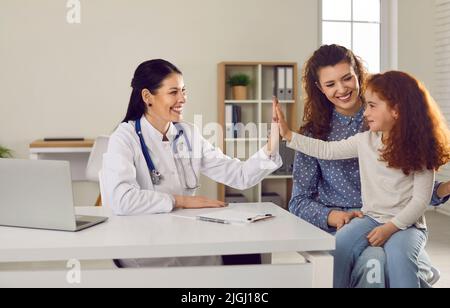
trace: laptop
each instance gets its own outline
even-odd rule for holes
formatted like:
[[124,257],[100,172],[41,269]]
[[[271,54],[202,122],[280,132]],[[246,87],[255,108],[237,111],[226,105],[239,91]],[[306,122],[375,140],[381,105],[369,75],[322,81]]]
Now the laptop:
[[108,217],[76,216],[74,207],[71,174],[69,162],[63,161],[35,160],[0,159],[0,226],[66,231],[76,232],[93,226],[106,221]]

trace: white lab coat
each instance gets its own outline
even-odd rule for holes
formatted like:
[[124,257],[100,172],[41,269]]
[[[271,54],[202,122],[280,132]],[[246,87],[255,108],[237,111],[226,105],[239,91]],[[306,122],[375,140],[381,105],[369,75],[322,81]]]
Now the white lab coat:
[[[163,135],[150,124],[145,117],[141,117],[141,123],[143,136],[153,162],[156,168],[162,175],[163,179],[160,185],[153,185],[148,168],[141,147],[139,138],[135,130],[135,122],[121,123],[110,139],[107,153],[103,156],[103,166],[101,176],[103,196],[115,215],[125,216],[154,214],[159,213],[170,213],[174,208],[174,195],[195,195],[195,190],[184,189],[183,180],[183,174],[177,170],[172,147],[174,139],[178,132],[176,127],[171,123],[167,136],[170,141],[163,142]],[[201,173],[215,181],[240,190],[246,190],[258,184],[269,174],[281,167],[282,161],[278,152],[269,157],[262,148],[258,153],[245,162],[225,156],[220,150],[215,148],[207,141],[203,137],[193,125],[182,122],[181,126],[192,147],[192,154],[188,150],[184,135],[177,140],[176,145],[183,157],[192,157],[192,163],[195,174],[199,179]],[[213,265],[221,263],[221,259],[217,257],[192,257],[188,258],[121,260],[122,265],[128,267],[155,266],[174,266]],[[191,168],[187,168],[186,173],[192,173]]]

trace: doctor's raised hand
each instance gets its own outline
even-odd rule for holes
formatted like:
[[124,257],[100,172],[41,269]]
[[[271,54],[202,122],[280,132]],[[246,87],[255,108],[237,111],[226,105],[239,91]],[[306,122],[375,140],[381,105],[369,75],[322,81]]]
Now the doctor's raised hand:
[[293,132],[292,131],[289,127],[284,114],[277,98],[274,98],[273,101],[274,109],[276,113],[276,118],[274,119],[278,122],[279,133],[284,140],[290,141],[292,140],[292,136]]
[[114,214],[123,216],[134,215],[144,215],[170,212],[178,208],[201,208],[226,206],[223,202],[195,195],[200,185],[199,178],[202,174],[215,181],[238,190],[246,190],[258,184],[267,176],[280,167],[282,163],[277,144],[279,137],[277,125],[272,125],[272,135],[267,146],[260,150],[246,161],[231,158],[225,155],[206,140],[201,134],[200,130],[193,125],[183,121],[183,111],[188,106],[186,90],[182,73],[176,66],[164,60],[153,60],[142,63],[136,70],[131,84],[132,92],[125,118],[110,138],[108,150],[104,156],[101,177],[102,192],[105,204],[111,207]]

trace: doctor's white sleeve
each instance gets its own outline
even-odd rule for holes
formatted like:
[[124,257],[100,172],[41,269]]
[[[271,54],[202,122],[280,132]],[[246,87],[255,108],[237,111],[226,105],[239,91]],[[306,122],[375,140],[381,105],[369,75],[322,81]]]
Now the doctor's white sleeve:
[[103,158],[103,166],[101,174],[101,185],[106,202],[111,208],[115,215],[124,216],[129,216],[172,212],[175,201],[174,197],[168,194],[154,191],[141,189],[136,179],[136,168],[133,161],[133,153],[130,147],[124,141],[119,138],[115,138],[112,136],[109,144],[108,151]]
[[278,152],[268,155],[263,148],[246,161],[241,161],[227,156],[219,149],[214,147],[206,140],[201,136],[202,142],[202,150],[201,173],[213,180],[238,190],[246,190],[260,183],[266,177],[271,174],[282,166],[282,159]]

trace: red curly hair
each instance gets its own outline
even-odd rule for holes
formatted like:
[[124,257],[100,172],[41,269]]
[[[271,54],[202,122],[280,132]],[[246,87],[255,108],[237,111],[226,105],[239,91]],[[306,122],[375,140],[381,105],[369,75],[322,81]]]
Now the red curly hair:
[[385,148],[381,152],[381,159],[387,162],[389,167],[400,169],[407,175],[414,171],[431,170],[436,171],[450,160],[450,134],[445,120],[438,106],[424,85],[415,78],[405,72],[391,71],[383,74],[377,74],[370,77],[367,83],[367,89],[378,95],[380,99],[386,102],[390,108],[398,112],[399,117],[385,142]]

